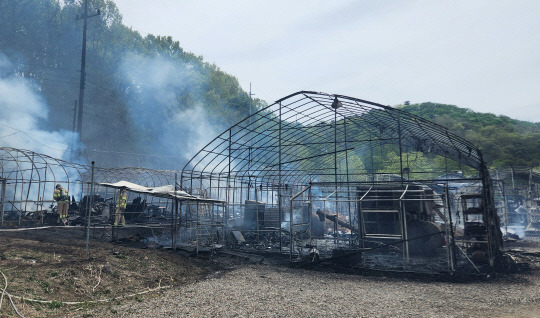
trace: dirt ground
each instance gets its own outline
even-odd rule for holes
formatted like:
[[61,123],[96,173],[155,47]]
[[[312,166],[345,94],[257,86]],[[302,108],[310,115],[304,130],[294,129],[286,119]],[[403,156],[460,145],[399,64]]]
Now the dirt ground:
[[[0,269],[8,281],[7,292],[12,295],[31,299],[49,301],[45,303],[13,299],[20,313],[26,317],[182,317],[186,316],[241,317],[292,317],[301,316],[320,317],[335,316],[394,317],[540,317],[540,240],[527,240],[506,243],[506,248],[519,261],[527,263],[514,273],[498,274],[491,277],[457,281],[395,275],[345,272],[331,268],[294,268],[284,265],[261,264],[261,258],[246,259],[222,254],[210,260],[185,256],[165,250],[130,247],[129,240],[122,244],[112,244],[106,235],[92,236],[90,259],[85,259],[84,229],[75,227],[0,233]],[[0,317],[17,317],[5,294],[0,309]],[[4,278],[0,276],[0,289],[4,288]],[[109,300],[103,302],[93,303],[97,300]],[[70,305],[63,302],[79,302]]]
[[[80,227],[54,227],[42,230],[30,230],[15,232],[0,232],[0,270],[6,277],[8,284],[6,291],[11,295],[30,299],[52,301],[47,303],[30,302],[14,299],[17,308],[25,317],[60,316],[67,312],[80,311],[96,305],[91,301],[113,299],[154,289],[166,288],[170,286],[179,286],[199,280],[216,271],[219,267],[214,263],[200,259],[183,256],[166,250],[144,249],[126,246],[130,245],[127,239],[124,244],[112,244],[106,236],[92,237],[87,260],[85,250],[84,229]],[[0,310],[0,317],[16,315],[5,295]],[[0,276],[0,289],[5,287],[4,278]],[[82,302],[74,305],[65,305],[64,302]],[[142,295],[129,297],[137,301]]]

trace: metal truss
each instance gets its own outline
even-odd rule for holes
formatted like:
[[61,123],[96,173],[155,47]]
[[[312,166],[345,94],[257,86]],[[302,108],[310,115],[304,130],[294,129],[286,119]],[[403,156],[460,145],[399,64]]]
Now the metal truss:
[[[27,211],[40,211],[44,210],[53,203],[52,194],[56,184],[61,184],[77,201],[81,202],[84,195],[90,194],[91,172],[91,166],[87,165],[74,163],[26,150],[7,147],[1,147],[0,152],[0,207],[2,226],[4,222],[4,211],[17,212],[19,219],[17,225],[21,226],[21,219]],[[94,183],[107,182],[115,182],[124,180],[150,187],[156,187],[175,183],[175,172],[132,167],[120,168],[102,168],[96,167],[94,171]],[[95,187],[94,192],[105,196],[114,196],[115,192],[103,187]],[[150,204],[154,199],[158,203],[158,198],[150,197]]]
[[[436,218],[452,242],[449,246],[446,261],[452,271],[456,266],[456,252],[478,269],[471,258],[475,244],[484,244],[482,250],[492,268],[496,265],[500,252],[499,230],[491,180],[480,150],[469,142],[443,127],[427,120],[391,107],[348,96],[305,91],[300,91],[283,98],[235,124],[212,140],[187,163],[181,174],[181,185],[193,194],[206,196],[228,202],[221,221],[230,232],[253,231],[258,245],[266,238],[267,248],[278,247],[280,252],[289,254],[291,259],[300,257],[302,246],[311,246],[316,243],[311,228],[314,204],[318,202],[320,209],[331,207],[332,212],[321,212],[321,218],[334,219],[336,237],[339,224],[348,223],[348,229],[356,229],[355,234],[348,237],[344,246],[367,253],[365,247],[368,237],[377,237],[365,231],[368,214],[363,215],[361,197],[369,192],[369,201],[385,196],[381,201],[392,202],[393,208],[379,211],[395,213],[396,224],[401,224],[401,229],[392,235],[401,240],[402,250],[406,250],[411,238],[407,238],[408,217],[414,217],[403,202],[415,200],[421,207],[425,199],[442,208],[439,215],[422,216],[422,222],[433,222]],[[480,214],[473,223],[469,217],[467,225],[482,224],[482,243],[464,239],[453,241],[455,226],[464,219],[451,220],[462,213],[472,213],[473,209],[460,201],[474,201]],[[476,184],[475,194],[450,195],[452,184],[459,183]],[[437,169],[413,163],[419,154],[443,163]],[[438,196],[418,195],[411,199],[412,192],[424,191],[420,186],[438,189]],[[457,178],[448,168],[448,162],[459,167],[460,173]],[[331,247],[335,250],[344,247],[337,238]],[[380,241],[388,243],[392,238],[389,234]],[[386,155],[389,151],[395,153],[391,161]],[[410,259],[407,251],[404,259],[408,264]],[[273,222],[264,223],[269,214]],[[246,219],[254,224],[246,227]],[[345,217],[338,223],[340,215]]]

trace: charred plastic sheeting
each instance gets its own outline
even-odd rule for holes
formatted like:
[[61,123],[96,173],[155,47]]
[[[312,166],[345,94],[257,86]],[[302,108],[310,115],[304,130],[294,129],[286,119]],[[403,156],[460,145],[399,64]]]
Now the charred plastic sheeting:
[[[307,246],[315,247],[321,260],[352,252],[361,253],[359,266],[391,270],[442,272],[467,271],[489,271],[501,264],[501,241],[492,181],[479,148],[439,125],[395,108],[348,96],[307,91],[300,91],[278,100],[235,124],[211,141],[190,160],[181,173],[181,184],[190,194],[225,201],[225,210],[212,214],[212,206],[200,206],[198,214],[193,213],[191,230],[202,238],[221,238],[223,244],[233,230],[242,233],[248,245],[256,249],[288,255],[291,262],[305,260]],[[465,237],[455,235],[463,232],[463,213],[460,195],[473,186],[480,197],[472,203],[479,213],[469,220],[483,229],[477,235]],[[208,224],[224,224],[225,234],[217,236]],[[323,212],[324,221],[317,216],[316,211],[330,211],[339,218]],[[458,194],[454,189],[457,184],[463,190]]]

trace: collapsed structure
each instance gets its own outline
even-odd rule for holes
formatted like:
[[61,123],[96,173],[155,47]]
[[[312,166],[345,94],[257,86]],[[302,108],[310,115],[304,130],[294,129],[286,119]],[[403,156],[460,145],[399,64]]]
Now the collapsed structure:
[[[142,168],[93,168],[89,165],[73,163],[30,151],[8,147],[0,147],[0,226],[5,227],[14,226],[21,227],[55,223],[56,219],[54,202],[52,195],[56,184],[60,184],[70,193],[70,220],[72,224],[76,224],[78,219],[82,219],[90,209],[97,222],[106,222],[114,212],[114,203],[116,199],[116,191],[106,187],[97,186],[98,183],[125,180],[150,187],[157,187],[169,184],[174,184],[176,171],[161,171]],[[171,201],[158,196],[151,196],[143,198],[131,196],[126,215],[129,220],[144,217],[142,211],[148,209],[154,214],[171,209]],[[95,185],[92,188],[92,179]]]
[[490,172],[496,182],[498,191],[495,192],[495,201],[504,226],[505,232],[509,232],[521,236],[540,236],[540,173],[526,167],[501,167]]
[[[223,243],[233,235],[233,241],[260,251],[272,251],[288,254],[291,261],[303,259],[345,259],[360,266],[388,269],[443,271],[455,271],[457,267],[496,267],[500,260],[502,240],[493,195],[492,181],[481,153],[475,146],[442,127],[419,117],[387,106],[347,96],[301,91],[283,98],[237,123],[215,138],[188,163],[182,172],[181,183],[189,193],[226,201],[225,212],[211,213],[212,206],[197,210],[197,227],[185,223],[188,230],[221,237]],[[469,192],[458,192],[462,184],[474,185]],[[223,235],[216,235],[216,228],[225,228]],[[190,207],[183,212],[192,213]]]
[[[72,195],[73,210],[84,216],[89,209],[94,217],[107,223],[115,197],[114,183],[122,180],[134,183],[130,197],[132,217],[127,223],[157,224],[171,230],[171,247],[194,245],[197,251],[225,246],[255,253],[286,254],[290,261],[335,261],[368,268],[424,272],[487,271],[500,265],[502,243],[491,178],[481,154],[475,146],[441,126],[397,109],[348,96],[302,91],[283,98],[251,115],[220,134],[195,155],[180,173],[137,168],[95,169],[93,175],[89,166],[75,164],[12,148],[0,148],[2,225],[24,226],[25,219],[44,220],[55,183],[64,183]],[[154,188],[168,185],[168,194],[157,195]]]

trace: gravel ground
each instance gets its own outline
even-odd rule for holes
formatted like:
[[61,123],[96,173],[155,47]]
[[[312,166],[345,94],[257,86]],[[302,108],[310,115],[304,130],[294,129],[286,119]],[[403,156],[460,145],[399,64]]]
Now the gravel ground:
[[[537,266],[527,273],[507,275],[484,281],[479,280],[468,282],[430,281],[420,278],[394,277],[355,275],[296,269],[283,266],[257,265],[242,265],[220,275],[179,288],[165,291],[158,295],[148,296],[141,300],[90,309],[86,312],[85,317],[102,317],[106,316],[123,317],[344,317],[349,316],[372,317],[540,317],[540,273]],[[78,312],[76,316],[80,317],[82,313]]]

